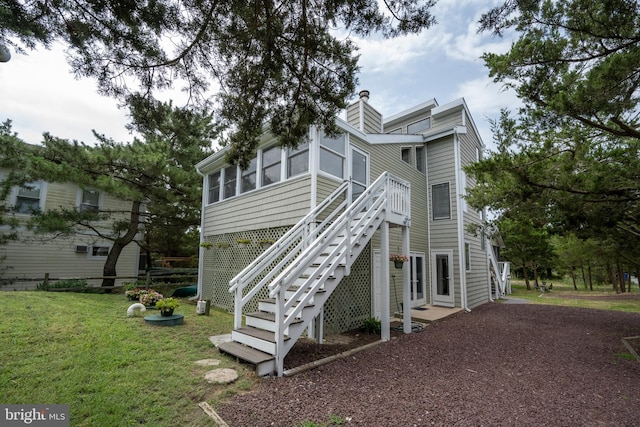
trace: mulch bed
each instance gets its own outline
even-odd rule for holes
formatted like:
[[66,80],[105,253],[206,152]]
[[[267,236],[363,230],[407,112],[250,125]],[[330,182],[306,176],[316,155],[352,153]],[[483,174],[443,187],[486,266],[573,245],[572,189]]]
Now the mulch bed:
[[[427,326],[422,332],[398,336],[389,341],[322,366],[290,377],[264,379],[253,391],[230,398],[215,409],[231,427],[296,426],[306,420],[327,426],[332,417],[340,417],[346,425],[373,426],[634,426],[639,424],[640,393],[640,362],[630,358],[620,338],[640,335],[640,314],[531,304],[519,305],[488,303],[467,314],[457,315]],[[319,355],[320,349],[313,347],[299,351]]]

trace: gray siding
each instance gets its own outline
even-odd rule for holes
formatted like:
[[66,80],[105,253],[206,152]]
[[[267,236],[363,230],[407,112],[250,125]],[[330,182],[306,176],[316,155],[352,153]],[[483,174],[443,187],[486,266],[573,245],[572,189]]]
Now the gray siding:
[[[364,113],[363,115],[364,125],[362,130],[366,133],[371,134],[379,134],[382,130],[382,114],[375,110],[371,105],[366,102],[362,102]],[[361,101],[359,101],[347,107],[346,121],[355,128],[360,129],[360,109]]]
[[430,239],[430,250],[453,250],[453,261],[455,300],[457,306],[460,302],[460,279],[459,270],[460,256],[458,248],[457,209],[457,195],[455,175],[455,166],[454,137],[450,136],[427,144],[427,160],[429,201],[431,201],[431,193],[433,185],[449,182],[451,218],[433,220],[432,203],[429,203]]
[[[482,240],[479,236],[475,236],[465,231],[465,242],[470,244],[471,262],[471,266],[470,270],[466,271],[467,279],[467,299],[469,308],[473,308],[488,301],[489,297],[489,281],[486,246],[482,248]],[[472,126],[467,126],[467,134],[460,135],[460,151],[462,166],[470,164],[476,161],[477,152],[476,150],[480,145],[480,141]],[[464,213],[464,226],[466,231],[467,224],[481,224],[481,217],[480,212],[468,207]],[[467,177],[467,187],[472,187],[475,183]]]
[[299,178],[289,180],[217,203],[204,207],[204,220],[203,235],[208,236],[250,230],[288,226],[296,224],[310,210],[310,191],[311,179],[308,174]]
[[457,125],[462,125],[462,111],[458,110],[447,114],[441,114],[436,117],[432,117],[431,126],[431,130],[446,129],[450,129]]
[[[415,169],[415,159],[413,159],[412,164],[408,164],[401,159],[401,148],[406,147],[411,147],[411,144],[378,144],[367,146],[356,141],[358,147],[370,153],[370,164],[371,182],[375,181],[383,172],[387,171],[411,183],[411,204],[410,251],[424,253],[426,258],[428,252],[427,211],[427,197],[426,176]],[[391,313],[401,311],[400,304],[402,300],[402,282],[400,273],[394,269],[390,263],[390,293],[392,297],[390,303]],[[402,228],[391,228],[389,235],[389,249],[391,253],[402,253]],[[380,248],[380,234],[378,230],[372,239],[372,249]],[[429,278],[429,265],[426,261],[425,277]],[[427,296],[427,304],[429,302],[428,288],[429,284],[426,278]]]

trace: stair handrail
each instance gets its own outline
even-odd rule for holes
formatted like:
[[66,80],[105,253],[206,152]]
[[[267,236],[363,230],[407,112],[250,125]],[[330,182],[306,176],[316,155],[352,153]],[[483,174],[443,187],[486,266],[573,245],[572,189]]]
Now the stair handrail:
[[[234,329],[242,326],[242,310],[245,304],[263,288],[282,267],[297,253],[305,247],[311,238],[315,238],[318,230],[322,230],[323,224],[327,224],[327,219],[335,217],[336,210],[346,207],[346,199],[317,227],[313,230],[309,230],[310,226],[315,223],[319,214],[321,213],[347,191],[350,183],[345,181],[326,198],[299,221],[273,244],[270,249],[263,252],[253,261],[248,265],[229,282],[229,293],[236,293],[234,300]],[[279,257],[288,252],[290,255],[276,265],[280,268],[273,269],[243,298],[244,288],[257,277],[272,263]]]
[[[283,324],[284,328],[288,327],[299,315],[307,303],[309,303],[315,292],[319,290],[322,280],[318,281],[314,287],[309,288],[309,284],[319,277],[331,276],[337,267],[327,268],[330,263],[335,263],[338,254],[343,251],[345,259],[345,268],[349,264],[353,262],[348,255],[351,244],[349,240],[345,239],[333,249],[322,263],[318,266],[318,270],[322,272],[320,276],[315,276],[309,277],[297,291],[283,304],[283,311],[286,315]],[[351,230],[356,229],[361,225],[366,227],[365,216],[352,226],[348,226],[351,219],[339,221],[338,224],[330,229],[318,239],[315,247],[309,247],[309,252],[307,256],[314,258],[326,248],[340,232],[350,233]],[[370,209],[379,212],[383,210],[385,202],[384,197],[380,197],[371,205]],[[285,285],[283,291],[289,290]],[[297,275],[295,271],[290,274]],[[301,253],[300,258],[305,257]],[[296,271],[301,272],[300,267]],[[373,221],[372,217],[369,221]]]
[[[283,284],[287,284],[295,279],[305,269],[310,265],[309,260],[313,261],[317,255],[331,243],[330,237],[340,231],[340,227],[344,227],[350,225],[350,221],[354,215],[364,209],[374,199],[386,194],[389,187],[389,183],[394,181],[405,184],[408,190],[409,186],[407,182],[387,172],[385,172],[377,178],[375,182],[368,187],[329,227],[320,234],[314,242],[310,242],[309,246],[301,253],[296,257],[297,261],[290,264],[269,284],[270,293],[270,297],[276,297],[282,290]],[[350,261],[345,253],[345,259],[348,267]],[[389,197],[382,197],[383,202],[387,202]],[[404,214],[408,216],[410,213],[405,211]],[[352,229],[349,226],[347,230]]]
[[[313,280],[318,278],[322,279],[333,274],[339,265],[337,261],[344,257],[344,264],[347,269],[352,262],[350,255],[352,243],[350,238],[353,229],[367,221],[374,221],[375,217],[384,210],[403,217],[405,225],[410,223],[410,183],[385,172],[371,185],[332,223],[312,242],[269,284],[270,291],[269,296],[275,299],[275,328],[274,335],[276,351],[276,366],[280,373],[286,352],[284,345],[284,339],[285,331],[301,313],[304,307],[324,283],[324,280],[317,280],[311,289],[305,288]],[[345,237],[327,256],[316,270],[321,272],[320,276],[309,277],[287,302],[285,302],[285,293],[300,274],[314,263],[317,258],[327,247],[333,243],[333,239],[342,231],[346,232]],[[401,183],[405,194],[406,203],[400,200],[403,196],[395,194],[398,203],[390,203],[391,183]],[[366,208],[370,214],[373,210],[375,215],[364,216],[352,227],[352,222],[355,216]],[[308,290],[303,297],[301,294]],[[298,338],[289,336],[294,340]],[[298,328],[300,333],[302,328]]]
[[[503,269],[501,269],[498,263],[496,258],[492,247],[490,247],[488,251],[490,264],[493,270],[496,283],[495,285],[496,287],[495,298],[498,299],[502,298],[505,294],[506,289],[506,281],[503,275]],[[505,269],[505,273],[507,272]]]

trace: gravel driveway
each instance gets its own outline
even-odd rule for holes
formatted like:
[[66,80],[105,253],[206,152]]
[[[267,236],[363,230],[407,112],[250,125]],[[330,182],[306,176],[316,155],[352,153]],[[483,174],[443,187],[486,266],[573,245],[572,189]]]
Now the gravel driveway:
[[640,335],[640,314],[539,305],[516,305],[488,303],[468,313],[463,313],[427,326],[422,332],[402,336],[346,358],[288,378],[267,378],[252,392],[235,397],[215,409],[231,427],[278,426],[293,427],[309,419],[320,425],[328,425],[332,417],[340,417],[348,426],[640,426],[640,362],[624,357],[627,351],[620,338]]

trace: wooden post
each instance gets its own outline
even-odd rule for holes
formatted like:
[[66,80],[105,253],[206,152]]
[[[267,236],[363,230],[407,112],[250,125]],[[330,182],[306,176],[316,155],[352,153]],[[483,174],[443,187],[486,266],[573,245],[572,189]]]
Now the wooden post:
[[[403,267],[402,275],[403,279],[403,332],[406,334],[411,333],[411,298],[410,291],[411,293],[410,273],[411,263],[407,261]],[[409,227],[403,225],[402,230],[402,248],[403,254],[410,257]]]
[[389,264],[389,224],[386,220],[382,222],[381,229],[381,295],[381,340],[386,341],[390,341],[390,315]]

